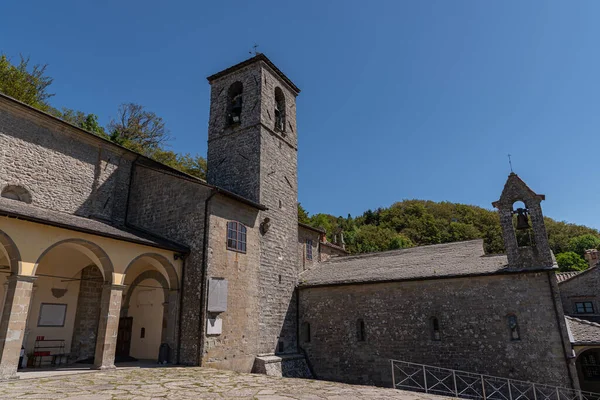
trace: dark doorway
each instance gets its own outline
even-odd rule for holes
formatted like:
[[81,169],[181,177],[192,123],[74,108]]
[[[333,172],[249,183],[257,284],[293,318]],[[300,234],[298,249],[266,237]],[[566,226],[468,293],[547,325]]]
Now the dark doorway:
[[121,317],[119,320],[116,353],[115,355],[117,359],[125,359],[129,358],[132,334],[133,318],[131,317]]

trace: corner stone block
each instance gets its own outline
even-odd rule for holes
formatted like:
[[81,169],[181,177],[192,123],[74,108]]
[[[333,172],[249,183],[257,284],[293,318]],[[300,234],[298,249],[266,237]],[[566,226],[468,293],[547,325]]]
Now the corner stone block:
[[117,342],[118,329],[121,307],[122,295],[125,285],[104,285],[102,293],[100,315],[94,362],[94,368],[103,370],[115,368],[114,361]]
[[33,283],[36,278],[32,276],[24,276],[14,275],[7,278],[6,298],[0,323],[0,380],[13,379],[17,377],[17,370],[24,333],[27,320],[30,301],[32,294]]

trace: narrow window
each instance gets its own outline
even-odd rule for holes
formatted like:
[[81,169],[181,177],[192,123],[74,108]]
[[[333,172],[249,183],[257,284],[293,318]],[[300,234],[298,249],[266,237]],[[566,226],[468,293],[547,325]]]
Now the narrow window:
[[520,340],[520,336],[519,327],[517,319],[518,318],[514,315],[509,315],[508,318],[508,324],[510,332],[510,339],[514,341],[516,340]]
[[227,222],[227,249],[245,253],[246,253],[246,235],[247,231],[246,227],[242,224],[234,221]]
[[141,339],[145,338],[145,328],[143,327],[142,326],[140,334],[140,338],[143,338]]
[[365,324],[363,319],[358,319],[357,322],[357,340],[361,342],[365,341],[366,337],[365,332]]
[[441,339],[439,321],[436,317],[432,317],[431,321],[432,335],[432,339],[435,341],[440,341]]
[[575,303],[576,313],[581,314],[589,314],[594,313],[594,309],[593,304],[592,302],[577,302]]
[[303,322],[301,328],[301,340],[306,343],[310,343],[311,339],[310,323],[307,322]]
[[243,87],[242,83],[238,81],[233,83],[229,88],[228,92],[227,113],[227,125],[236,125],[241,123],[241,119],[243,100]]
[[306,257],[308,260],[312,260],[313,256],[312,251],[312,243],[313,245],[312,239],[306,239]]
[[285,97],[281,88],[277,87],[275,90],[275,108],[274,112],[275,116],[275,130],[282,132],[286,131],[285,130]]

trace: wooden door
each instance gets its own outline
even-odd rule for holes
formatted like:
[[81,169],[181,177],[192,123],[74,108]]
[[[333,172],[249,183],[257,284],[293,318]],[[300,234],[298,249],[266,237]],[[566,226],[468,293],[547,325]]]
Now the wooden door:
[[132,333],[132,325],[133,317],[121,317],[119,321],[116,352],[116,357],[128,357],[130,352],[131,341]]

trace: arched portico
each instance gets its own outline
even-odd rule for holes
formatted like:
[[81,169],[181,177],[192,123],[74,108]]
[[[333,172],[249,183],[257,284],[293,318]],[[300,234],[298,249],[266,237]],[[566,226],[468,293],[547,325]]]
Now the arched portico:
[[23,337],[23,333],[25,328],[34,278],[27,276],[19,276],[21,261],[21,256],[18,248],[13,239],[5,232],[0,230],[0,255],[10,268],[11,275],[8,277],[4,295],[5,299],[2,312],[2,317],[0,320],[0,378],[11,378],[15,376],[18,364]]
[[[155,253],[146,253],[135,258],[128,266],[125,272],[125,281],[126,289],[121,310],[122,331],[127,326],[130,332],[121,332],[117,347],[119,354],[140,358],[157,360],[160,345],[166,343],[169,347],[169,361],[173,362],[176,358],[176,332],[179,298],[179,281],[176,269],[165,257]],[[124,342],[122,338],[128,338],[129,342]]]
[[[0,380],[15,377],[22,343],[27,354],[33,353],[36,335],[64,339],[67,344],[63,361],[73,362],[79,359],[87,359],[90,354],[94,356],[94,366],[99,369],[114,368],[121,303],[126,286],[125,277],[127,273],[129,285],[142,271],[151,270],[158,272],[152,284],[159,288],[161,300],[158,306],[169,319],[166,324],[165,335],[161,331],[160,339],[176,350],[175,340],[179,279],[182,263],[173,254],[182,250],[167,250],[163,248],[119,239],[20,219],[5,218],[1,220],[0,241],[0,273],[0,277],[9,276],[4,285],[0,281],[0,300],[5,297],[3,318],[0,322]],[[47,311],[47,307],[42,310],[42,303],[49,303],[54,310],[50,314],[55,320],[50,323],[40,323],[40,315]],[[58,318],[55,312],[61,309],[67,308]],[[87,314],[85,310],[94,310],[96,315]],[[3,338],[15,338],[14,343]],[[159,321],[157,325],[161,330],[163,324]],[[138,287],[146,284],[140,280]],[[76,333],[74,325],[81,329]]]
[[577,352],[576,365],[577,372],[579,379],[580,388],[584,391],[596,392],[600,392],[600,346],[588,346],[579,348]]

